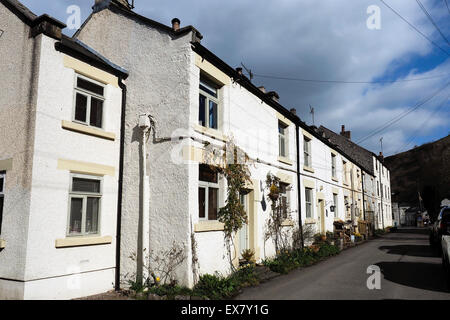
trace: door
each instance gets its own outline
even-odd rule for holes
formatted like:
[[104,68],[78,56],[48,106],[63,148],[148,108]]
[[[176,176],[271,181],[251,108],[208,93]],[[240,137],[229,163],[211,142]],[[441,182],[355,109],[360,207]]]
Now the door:
[[[242,259],[242,252],[249,249],[249,231],[248,224],[246,224],[240,229],[239,234],[239,259]],[[249,213],[248,208],[248,194],[241,194],[240,197],[241,204],[244,206],[244,209],[248,216]]]

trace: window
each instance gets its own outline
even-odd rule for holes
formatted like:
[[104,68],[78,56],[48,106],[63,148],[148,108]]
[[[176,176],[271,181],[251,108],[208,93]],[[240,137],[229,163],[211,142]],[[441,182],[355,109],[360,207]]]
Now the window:
[[2,228],[3,209],[4,204],[5,188],[5,172],[0,172],[0,234],[1,236]]
[[200,81],[199,108],[199,125],[205,127],[215,129],[217,130],[219,125],[219,87],[215,84],[205,78],[201,77]]
[[103,127],[103,116],[104,94],[104,86],[98,83],[81,76],[77,75],[76,79],[75,94],[75,105],[73,118],[75,122],[78,122],[90,126],[101,128]]
[[333,204],[335,208],[334,211],[334,216],[337,217],[338,217],[338,194],[333,194]]
[[349,218],[351,215],[349,209],[350,211],[350,205],[348,196],[344,196],[344,201],[346,214],[346,218]]
[[282,212],[282,217],[283,219],[287,219],[289,215],[289,192],[290,188],[289,184],[283,183],[280,182],[279,187],[280,185],[280,192],[279,199]]
[[312,194],[313,190],[309,188],[305,188],[305,195],[306,213],[306,218],[312,218],[313,214],[312,198],[313,198]]
[[379,181],[377,181],[377,195],[380,196],[380,188]]
[[348,184],[347,171],[347,162],[345,161],[343,161],[343,180],[345,184]]
[[279,156],[284,157],[288,157],[288,147],[287,140],[288,136],[287,134],[288,130],[288,126],[283,123],[284,122],[279,121],[278,125],[279,139]]
[[219,201],[218,194],[219,196],[218,173],[211,169],[208,165],[200,164],[199,169],[199,192],[198,196],[199,212],[199,220],[217,220]]
[[100,209],[102,194],[102,182],[101,178],[74,174],[72,177],[70,193],[70,210],[68,228],[68,236],[78,236],[99,234]]
[[337,159],[336,155],[332,154],[331,153],[332,161],[332,176],[333,178],[337,178],[336,165],[336,157]]
[[312,167],[311,158],[311,141],[309,138],[305,137],[304,138],[304,165],[307,167]]

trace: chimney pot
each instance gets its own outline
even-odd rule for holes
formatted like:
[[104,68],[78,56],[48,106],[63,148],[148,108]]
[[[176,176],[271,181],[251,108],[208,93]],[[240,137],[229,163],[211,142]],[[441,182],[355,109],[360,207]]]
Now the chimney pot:
[[290,111],[293,115],[294,115],[298,114],[296,113],[296,109],[295,108],[291,108]]
[[241,76],[243,75],[243,69],[241,67],[237,67],[239,68],[236,68],[236,72]]
[[266,90],[264,86],[259,86],[261,87],[257,87],[264,93],[266,93]]
[[343,136],[348,139],[351,140],[351,131],[346,131],[345,129],[345,125],[342,125],[341,131],[340,135]]
[[277,102],[279,102],[279,96],[277,92],[273,91],[269,92],[266,94],[273,100]]
[[172,27],[174,31],[178,31],[180,29],[180,25],[181,21],[177,18],[173,18],[175,19],[172,19]]

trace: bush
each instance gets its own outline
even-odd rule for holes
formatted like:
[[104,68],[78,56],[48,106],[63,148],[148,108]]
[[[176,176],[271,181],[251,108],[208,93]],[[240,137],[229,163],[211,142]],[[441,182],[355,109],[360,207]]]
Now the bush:
[[201,276],[197,284],[193,290],[194,294],[202,297],[206,297],[211,299],[216,300],[226,299],[232,297],[238,290],[238,280],[234,277],[229,277],[227,278],[220,275],[219,274],[213,275],[206,274],[206,275]]
[[291,271],[300,267],[304,267],[309,266],[324,258],[331,256],[337,255],[340,251],[338,247],[325,242],[318,245],[314,245],[310,247],[303,250],[298,250],[284,251],[279,253],[275,258],[266,260],[264,261],[264,265],[268,267],[271,271],[283,274],[287,274]]

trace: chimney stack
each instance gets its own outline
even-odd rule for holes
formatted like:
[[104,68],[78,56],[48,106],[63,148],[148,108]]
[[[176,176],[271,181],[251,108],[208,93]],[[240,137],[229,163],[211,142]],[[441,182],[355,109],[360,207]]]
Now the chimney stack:
[[342,125],[341,131],[340,135],[343,136],[348,139],[351,140],[351,131],[346,131],[345,129],[345,125]]
[[242,76],[243,74],[243,69],[240,67],[238,67],[235,69],[239,76]]
[[271,91],[266,94],[273,100],[277,102],[279,102],[279,98],[280,98],[277,92],[273,91]]
[[291,108],[290,111],[293,115],[297,115],[296,109],[295,108]]
[[266,93],[266,88],[263,86],[259,86],[261,87],[257,87],[264,93]]
[[173,18],[171,22],[172,24],[172,28],[174,31],[178,31],[180,28],[180,23],[181,23],[179,19],[178,18],[174,18],[174,20]]
[[383,152],[380,152],[379,157],[380,160],[383,164],[384,162],[384,157]]

